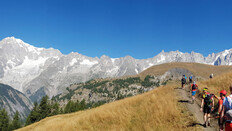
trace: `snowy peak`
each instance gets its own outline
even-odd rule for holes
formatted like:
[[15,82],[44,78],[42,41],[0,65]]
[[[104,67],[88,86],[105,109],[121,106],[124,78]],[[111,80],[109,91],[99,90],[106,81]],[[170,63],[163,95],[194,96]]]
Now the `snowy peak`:
[[52,55],[56,55],[60,56],[61,54],[62,53],[58,50],[51,48],[48,49],[35,47],[27,43],[26,43],[20,39],[18,39],[14,37],[8,37],[6,38],[1,41],[0,42],[0,46],[2,50],[9,51],[14,54],[15,52],[17,55],[17,51],[18,52],[26,54],[25,53],[32,55],[39,55],[43,54]]
[[17,39],[16,38],[12,36],[13,37],[7,37],[1,40],[4,41],[10,41],[8,42],[13,41],[18,41],[19,42],[23,40]]
[[[26,48],[30,48],[28,50],[32,51],[35,50],[35,47],[22,41],[21,39],[17,39],[14,37],[8,37],[6,38],[1,41],[1,45],[3,46],[3,45],[7,46],[8,45],[19,47]],[[43,48],[36,48],[41,50]]]
[[215,65],[232,65],[232,49],[228,49],[230,50],[226,50],[216,54],[213,54],[207,57],[209,60],[211,58],[212,60],[212,58],[216,60],[212,61],[212,64]]
[[38,48],[28,44],[19,39],[17,39],[13,37],[8,37],[0,41],[0,82],[7,84],[11,85],[12,86],[18,90],[22,91],[23,89],[22,87],[28,82],[40,75],[40,73],[44,71],[45,68],[52,64],[59,59],[62,55],[58,50],[50,49]]
[[226,56],[232,53],[232,49],[228,49],[228,50],[223,51],[217,54],[219,55]]

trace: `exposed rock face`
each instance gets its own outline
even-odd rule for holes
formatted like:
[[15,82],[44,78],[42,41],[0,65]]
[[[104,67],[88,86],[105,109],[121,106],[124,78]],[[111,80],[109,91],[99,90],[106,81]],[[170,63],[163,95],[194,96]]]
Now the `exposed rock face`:
[[171,62],[194,62],[207,64],[214,65],[232,65],[232,49],[221,52],[216,54],[212,54],[207,57],[205,57],[201,54],[193,52],[189,53],[184,53],[177,51],[165,52],[163,51],[158,55],[148,59],[134,59],[133,57],[129,56],[118,58],[111,58],[105,55],[100,58],[95,57],[95,58],[85,56],[78,53],[71,53],[67,55],[63,55],[59,50],[53,49],[37,48],[26,43],[19,39],[13,37],[9,37],[0,41],[0,82],[7,84],[24,93],[30,98],[34,100],[38,100],[41,98],[41,94],[46,94],[50,97],[62,92],[71,84],[76,83],[83,82],[92,79],[96,78],[117,77],[128,75],[133,75],[137,74],[154,65]]
[[7,85],[1,84],[0,82],[0,109],[5,108],[8,112],[11,117],[13,116],[16,111],[18,111],[21,116],[21,118],[26,118],[32,108],[32,104],[30,100],[22,93]]

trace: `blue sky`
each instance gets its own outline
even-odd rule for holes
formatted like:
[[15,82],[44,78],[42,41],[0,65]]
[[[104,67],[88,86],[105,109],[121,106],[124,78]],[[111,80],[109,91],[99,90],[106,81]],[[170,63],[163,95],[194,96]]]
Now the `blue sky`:
[[163,50],[167,51],[178,50],[185,52],[195,51],[207,55],[213,52],[218,52],[232,48],[232,0],[2,0],[0,11],[0,39],[10,36],[14,36],[21,39],[26,42],[35,46],[48,48],[51,47],[58,49],[65,54],[72,52],[76,52],[93,57],[99,57],[104,54],[113,57],[121,57],[129,55],[139,59],[153,57]]

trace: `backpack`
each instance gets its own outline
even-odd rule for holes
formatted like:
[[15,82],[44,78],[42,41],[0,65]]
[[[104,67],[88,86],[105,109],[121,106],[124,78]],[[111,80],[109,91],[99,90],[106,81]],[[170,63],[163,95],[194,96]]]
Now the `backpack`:
[[227,111],[226,111],[225,115],[228,121],[229,119],[231,122],[232,118],[232,109]]
[[191,81],[192,77],[192,76],[190,76],[189,78]]
[[186,84],[184,83],[186,83],[186,79],[184,78],[182,78],[182,83]]
[[213,78],[213,76],[211,74],[209,78]]
[[192,84],[192,90],[198,89],[197,88],[196,84]]
[[[231,98],[232,100],[231,96],[227,96],[224,100],[225,100],[225,104],[228,105],[224,108],[226,108],[225,111],[225,115],[227,119],[228,120],[232,120],[232,111]],[[230,97],[230,100],[227,98]]]
[[211,94],[206,94],[205,99],[204,97],[204,101],[205,105],[210,105],[212,102],[213,95]]

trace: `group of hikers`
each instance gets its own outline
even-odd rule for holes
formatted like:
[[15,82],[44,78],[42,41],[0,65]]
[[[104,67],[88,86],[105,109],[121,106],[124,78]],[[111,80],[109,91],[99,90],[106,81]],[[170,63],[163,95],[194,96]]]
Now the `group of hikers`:
[[[219,92],[220,96],[218,96],[212,93],[210,93],[206,87],[203,89],[203,93],[201,96],[201,100],[200,111],[204,113],[204,123],[203,125],[204,127],[211,126],[210,123],[210,118],[217,118],[218,120],[219,130],[222,131],[224,131],[223,130],[225,126],[225,131],[232,131],[232,84],[229,88],[231,94],[227,96],[226,97],[227,93],[224,89]],[[189,79],[190,88],[192,99],[192,104],[194,103],[197,90],[198,90],[198,86],[194,80],[193,82],[193,76],[190,76]],[[181,80],[181,81],[182,90],[183,88],[184,90],[186,83],[187,85],[187,78],[184,74]],[[215,110],[214,107],[215,107],[214,98],[218,100],[218,106]],[[213,117],[211,117],[211,113],[214,112],[215,112],[216,115]]]

